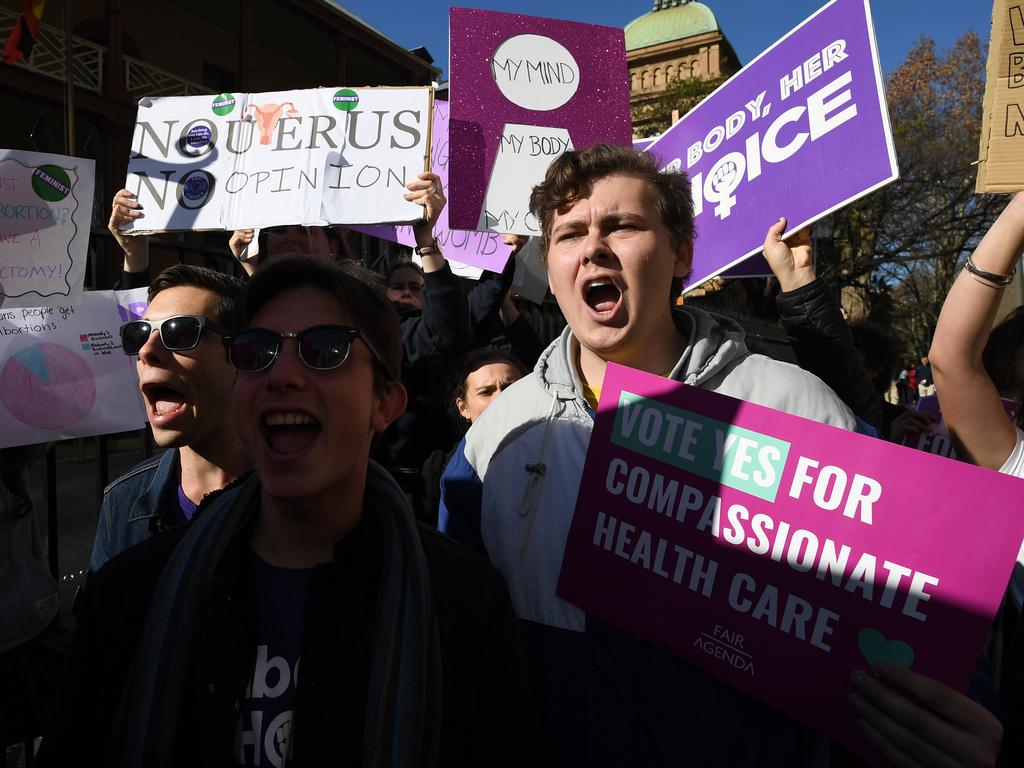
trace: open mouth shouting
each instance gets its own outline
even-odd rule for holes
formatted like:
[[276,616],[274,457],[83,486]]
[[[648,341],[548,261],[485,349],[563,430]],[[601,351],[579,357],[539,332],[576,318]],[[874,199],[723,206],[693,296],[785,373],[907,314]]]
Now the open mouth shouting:
[[167,384],[154,382],[142,385],[142,391],[147,404],[148,416],[151,424],[158,427],[163,426],[171,421],[185,410],[188,404],[187,398],[177,389]]
[[583,288],[584,299],[592,314],[599,320],[610,319],[615,313],[621,303],[622,291],[610,278],[600,277],[585,281]]
[[310,414],[299,410],[281,410],[264,413],[260,421],[260,429],[270,453],[282,457],[295,457],[310,449],[320,435],[322,428],[320,421]]

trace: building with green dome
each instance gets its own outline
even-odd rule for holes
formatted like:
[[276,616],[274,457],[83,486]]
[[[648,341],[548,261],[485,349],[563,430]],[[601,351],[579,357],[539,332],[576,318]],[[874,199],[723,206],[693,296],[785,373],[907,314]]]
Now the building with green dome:
[[[739,59],[721,30],[709,6],[695,0],[654,0],[652,10],[627,24],[624,31],[630,79],[631,102],[636,106],[658,97],[675,80],[690,78],[715,79],[731,75],[740,69]],[[644,135],[644,125],[635,125],[634,132],[639,136]]]

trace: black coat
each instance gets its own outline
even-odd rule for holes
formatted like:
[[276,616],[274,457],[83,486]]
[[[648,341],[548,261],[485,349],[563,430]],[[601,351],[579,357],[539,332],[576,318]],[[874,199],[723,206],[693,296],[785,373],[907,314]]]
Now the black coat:
[[836,393],[855,415],[878,430],[886,420],[883,407],[884,398],[874,389],[855,347],[849,327],[838,305],[832,297],[824,281],[818,279],[793,291],[779,293],[776,298],[777,309],[800,367],[816,375]]
[[[518,630],[504,581],[483,559],[436,531],[420,525],[419,532],[430,573],[441,646],[443,716],[439,765],[529,765],[536,740],[533,703],[528,698]],[[295,699],[294,758],[290,765],[360,764],[371,651],[371,638],[383,539],[381,524],[368,512],[361,524],[335,547],[335,561],[315,568],[305,620],[300,680]],[[182,527],[164,532],[120,554],[92,577],[84,590],[76,634],[60,695],[38,757],[37,766],[103,765],[123,687],[139,642],[153,590],[169,557],[187,529]],[[254,641],[248,635],[248,589],[240,578],[250,536],[244,535],[233,544],[204,590],[202,641],[190,668],[189,695],[176,741],[178,765],[232,766],[236,719],[247,680]]]

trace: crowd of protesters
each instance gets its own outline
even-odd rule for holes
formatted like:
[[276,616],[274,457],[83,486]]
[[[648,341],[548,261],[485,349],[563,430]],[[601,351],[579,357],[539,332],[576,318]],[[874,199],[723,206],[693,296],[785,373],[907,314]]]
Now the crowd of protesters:
[[[786,218],[766,223],[764,253],[780,285],[776,305],[798,365],[750,353],[738,322],[674,301],[690,272],[695,234],[692,194],[685,175],[660,171],[647,154],[602,144],[557,158],[531,197],[551,291],[568,325],[555,340],[541,340],[510,292],[516,261],[465,290],[434,238],[434,226],[446,202],[439,178],[428,172],[409,184],[404,197],[424,207],[414,231],[418,261],[402,260],[380,276],[361,266],[331,228],[233,232],[228,244],[248,278],[181,264],[150,275],[147,239],[120,230],[146,214],[127,189],[114,196],[109,227],[125,253],[120,288],[149,286],[146,315],[122,326],[122,350],[134,358],[154,441],[164,450],[107,486],[71,648],[56,624],[56,588],[46,575],[25,489],[25,448],[0,455],[0,519],[32,591],[1,604],[0,673],[22,693],[0,697],[0,737],[15,741],[43,733],[38,765],[304,765],[338,760],[360,765],[854,765],[856,759],[810,727],[557,597],[556,584],[607,364],[612,362],[898,444],[938,427],[935,416],[913,408],[919,398],[936,395],[961,460],[1024,478],[1024,432],[1008,417],[1005,402],[1024,395],[1024,315],[1013,315],[991,331],[1000,297],[1024,248],[1024,195],[1015,196],[955,281],[926,356],[905,367],[885,331],[869,323],[847,323],[828,286],[816,275],[807,231],[783,240]],[[1024,571],[1019,563],[967,696],[899,666],[850,675],[850,714],[883,760],[895,765],[1014,765],[1024,760],[1024,633],[1020,624]],[[26,619],[28,601],[48,608]],[[505,236],[514,253],[525,241]]]

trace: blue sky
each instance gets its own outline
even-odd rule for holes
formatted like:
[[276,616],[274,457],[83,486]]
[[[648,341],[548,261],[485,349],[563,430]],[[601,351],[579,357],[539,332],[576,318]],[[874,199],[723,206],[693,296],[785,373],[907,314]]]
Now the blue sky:
[[[991,22],[992,0],[873,0],[872,7],[883,70],[888,73],[899,65],[912,45],[923,35],[933,38],[941,48],[949,47],[965,30],[972,29],[987,41]],[[744,65],[825,3],[814,0],[704,0],[716,15],[720,26],[733,45]],[[447,72],[448,42],[448,5],[433,0],[343,0],[340,4],[405,47],[426,46],[439,66]],[[474,0],[465,6],[560,18],[621,27],[651,9],[651,0],[562,0],[558,3],[540,0]]]

